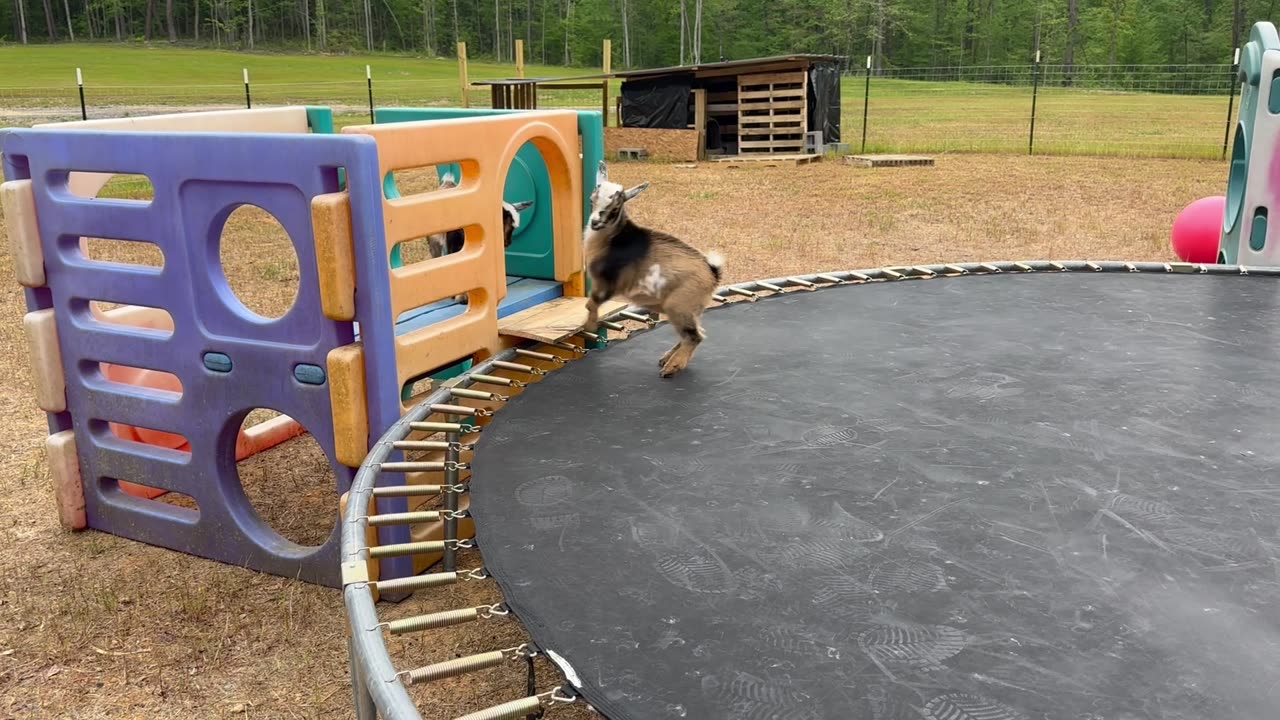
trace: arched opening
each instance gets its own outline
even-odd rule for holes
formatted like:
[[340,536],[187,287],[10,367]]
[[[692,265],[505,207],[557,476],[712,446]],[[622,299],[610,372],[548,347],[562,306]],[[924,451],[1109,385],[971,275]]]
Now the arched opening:
[[274,410],[259,408],[248,413],[241,425],[238,444],[236,472],[243,492],[254,512],[261,521],[286,540],[302,546],[313,547],[321,545],[329,538],[337,518],[338,496],[335,477],[328,456],[312,434],[301,427],[302,434],[244,457],[239,446],[255,435],[255,429],[266,424],[287,422],[289,418]]
[[296,302],[300,285],[299,262],[293,242],[280,221],[267,211],[257,206],[245,204],[237,207],[229,214],[220,231],[218,246],[219,260],[223,277],[235,298],[246,311],[261,318],[274,319],[286,315]]

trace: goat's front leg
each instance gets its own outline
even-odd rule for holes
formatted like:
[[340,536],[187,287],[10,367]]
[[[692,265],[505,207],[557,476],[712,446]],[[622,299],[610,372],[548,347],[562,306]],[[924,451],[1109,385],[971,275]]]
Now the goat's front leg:
[[599,324],[599,309],[601,305],[609,300],[612,296],[612,292],[603,289],[597,286],[592,291],[588,299],[586,304],[588,315],[586,322],[583,329],[587,332],[595,334],[598,330]]

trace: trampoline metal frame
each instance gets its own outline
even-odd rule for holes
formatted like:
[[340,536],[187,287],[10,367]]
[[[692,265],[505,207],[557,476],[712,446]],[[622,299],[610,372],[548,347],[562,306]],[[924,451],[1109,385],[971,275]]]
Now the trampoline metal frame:
[[[398,671],[389,653],[382,630],[395,634],[428,630],[508,614],[504,605],[453,609],[390,622],[380,621],[373,592],[405,592],[486,578],[483,568],[459,573],[454,566],[456,550],[475,547],[469,539],[458,537],[459,499],[467,484],[458,482],[458,471],[467,466],[460,462],[461,436],[480,431],[492,411],[449,404],[461,398],[506,401],[506,396],[473,388],[524,386],[523,382],[489,375],[498,369],[529,374],[532,382],[548,372],[517,362],[523,357],[565,365],[573,360],[531,349],[532,343],[507,350],[481,363],[416,405],[379,439],[362,464],[350,488],[341,531],[343,593],[349,627],[349,653],[354,708],[358,719],[422,720],[406,686],[455,676],[543,653],[531,643],[436,663],[412,670]],[[1150,262],[1027,261],[900,266],[810,274],[745,282],[721,287],[713,298],[719,305],[753,302],[786,293],[812,291],[831,287],[950,277],[1040,273],[1115,272],[1280,276],[1280,268]],[[554,705],[583,701],[569,684],[547,690],[465,715],[456,720],[508,720],[538,713]],[[375,548],[368,546],[367,529],[373,524],[410,524],[444,519],[444,540]],[[433,553],[443,555],[442,571],[388,581],[370,581],[367,563],[371,558]],[[436,491],[444,496],[443,510],[403,513],[396,517],[366,515],[375,497],[395,495],[397,491],[424,498]],[[376,487],[381,473],[408,471],[441,472],[441,486],[403,485]],[[446,462],[396,464],[389,460],[394,452],[426,448],[446,450]],[[639,333],[664,323],[653,316],[627,309],[608,315],[601,327],[622,331],[622,319],[645,324]],[[584,347],[560,341],[552,346],[575,355],[586,355],[586,344],[604,345],[604,338],[579,332]],[[411,432],[443,433],[444,441],[407,441]],[[424,422],[432,415],[444,416],[445,422]]]

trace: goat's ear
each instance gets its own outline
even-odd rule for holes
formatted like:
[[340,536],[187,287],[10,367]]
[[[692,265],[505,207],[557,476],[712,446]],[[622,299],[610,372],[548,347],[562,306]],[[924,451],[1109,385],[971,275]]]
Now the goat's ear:
[[649,187],[650,183],[646,181],[625,191],[625,198],[628,202],[633,199],[644,191]]
[[533,205],[533,201],[524,201],[513,204],[513,208],[518,212],[522,211],[529,208]]
[[601,160],[598,165],[596,181],[599,184],[608,181],[608,170],[607,165],[604,160]]

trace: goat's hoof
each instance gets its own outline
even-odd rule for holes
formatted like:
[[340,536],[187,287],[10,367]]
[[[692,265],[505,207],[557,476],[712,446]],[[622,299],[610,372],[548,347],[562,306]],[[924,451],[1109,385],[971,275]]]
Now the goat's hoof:
[[660,372],[660,378],[671,378],[686,368],[684,366],[672,363],[664,365]]

